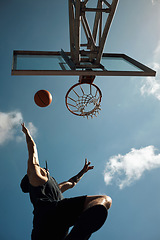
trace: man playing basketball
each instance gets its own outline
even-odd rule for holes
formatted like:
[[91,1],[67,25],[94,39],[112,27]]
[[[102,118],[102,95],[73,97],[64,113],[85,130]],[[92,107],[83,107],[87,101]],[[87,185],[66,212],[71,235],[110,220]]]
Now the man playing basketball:
[[[34,207],[33,215],[34,213],[32,236],[32,240],[46,240],[50,239],[59,240],[86,240],[90,238],[91,234],[99,229],[104,223],[107,217],[109,207],[111,207],[112,201],[110,197],[105,195],[89,196],[83,196],[71,198],[64,198],[62,193],[69,189],[74,187],[86,172],[94,168],[90,166],[90,162],[85,159],[85,164],[82,170],[78,174],[67,181],[58,184],[53,177],[51,177],[47,168],[41,168],[39,163],[36,145],[30,134],[23,122],[22,126],[22,130],[26,136],[26,140],[28,149],[29,158],[28,159],[28,166],[27,173],[24,177],[21,182],[21,188],[24,193],[29,193],[31,201]],[[71,226],[73,227],[68,235],[68,231]]]

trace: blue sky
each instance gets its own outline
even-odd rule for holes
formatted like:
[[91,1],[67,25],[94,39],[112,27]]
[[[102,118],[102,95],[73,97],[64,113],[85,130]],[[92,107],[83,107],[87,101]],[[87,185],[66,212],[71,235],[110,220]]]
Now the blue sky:
[[[160,24],[160,0],[120,0],[117,11],[110,30],[105,47],[105,52],[124,53],[147,65],[157,71],[156,78],[130,77],[97,77],[94,82],[102,91],[102,111],[97,118],[89,120],[72,115],[66,108],[64,98],[69,88],[78,81],[78,77],[54,76],[11,76],[12,54],[13,50],[37,50],[58,51],[62,48],[69,52],[68,1],[61,0],[57,1],[27,0],[0,0],[0,61],[1,65],[0,77],[1,81],[0,94],[0,157],[1,167],[0,182],[1,196],[0,203],[1,207],[0,214],[0,240],[29,240],[32,227],[32,206],[29,201],[28,195],[22,194],[19,185],[21,179],[26,172],[27,160],[27,150],[24,137],[21,131],[20,122],[24,121],[32,133],[37,144],[40,162],[43,167],[47,159],[50,173],[60,182],[68,179],[80,171],[83,166],[85,157],[95,166],[94,170],[87,173],[75,188],[65,193],[64,197],[72,197],[86,194],[91,195],[106,194],[112,197],[113,205],[109,212],[108,220],[101,230],[94,234],[91,239],[115,239],[131,240],[135,239],[142,240],[160,240],[160,192],[159,188],[160,176],[160,36],[159,28]],[[49,107],[41,109],[35,105],[33,100],[35,92],[41,89],[46,89],[51,92],[53,99],[52,103]]]

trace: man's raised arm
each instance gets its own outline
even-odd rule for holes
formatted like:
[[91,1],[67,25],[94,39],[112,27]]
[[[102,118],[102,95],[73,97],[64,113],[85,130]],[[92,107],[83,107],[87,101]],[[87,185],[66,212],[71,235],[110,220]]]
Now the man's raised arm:
[[36,145],[33,139],[30,134],[28,129],[27,129],[24,124],[25,123],[21,124],[22,128],[22,130],[26,136],[26,140],[28,149],[28,156],[29,154],[28,163],[28,170],[31,171],[34,169],[34,165],[39,165],[39,163],[37,151]]
[[61,189],[62,193],[71,188],[72,188],[78,183],[85,173],[94,168],[94,166],[88,166],[92,163],[91,162],[87,162],[87,159],[85,159],[85,164],[83,168],[78,174],[71,178],[67,181],[59,184],[59,188]]

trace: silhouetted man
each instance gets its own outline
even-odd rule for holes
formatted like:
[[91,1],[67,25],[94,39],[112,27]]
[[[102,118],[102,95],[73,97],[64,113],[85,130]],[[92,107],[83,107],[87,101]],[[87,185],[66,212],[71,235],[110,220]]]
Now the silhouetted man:
[[[56,180],[52,177],[51,177],[47,168],[41,168],[39,163],[36,145],[30,134],[23,122],[22,126],[22,130],[26,136],[26,140],[28,148],[28,152],[29,156],[28,161],[28,166],[27,173],[24,177],[21,182],[21,187],[22,191],[30,194],[30,199],[34,207],[33,215],[34,213],[32,236],[32,240],[80,240],[88,240],[92,233],[98,230],[104,223],[107,217],[109,207],[111,207],[112,201],[110,197],[105,195],[89,196],[84,196],[69,198],[64,198],[62,193],[69,189],[74,187],[86,172],[94,168],[90,166],[90,162],[85,159],[85,164],[82,170],[75,176],[71,178],[67,181],[57,184]],[[68,235],[68,230],[72,225],[73,227]]]

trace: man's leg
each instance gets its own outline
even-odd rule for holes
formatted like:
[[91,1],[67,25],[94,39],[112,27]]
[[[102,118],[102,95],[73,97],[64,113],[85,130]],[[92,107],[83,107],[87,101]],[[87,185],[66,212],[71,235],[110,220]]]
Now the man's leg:
[[103,195],[97,195],[95,196],[87,196],[85,202],[84,206],[84,210],[85,210],[96,205],[102,205],[106,207],[108,209],[110,208],[112,204],[112,200],[109,196]]
[[101,228],[104,223],[106,219],[108,214],[108,210],[111,206],[112,202],[111,198],[107,196],[87,196],[85,202],[84,206],[84,210],[68,236],[67,236],[66,240],[88,240],[91,235],[91,234]]

